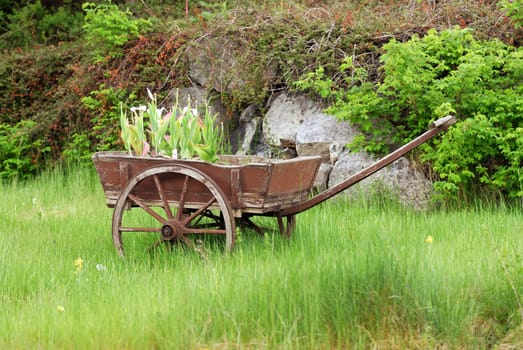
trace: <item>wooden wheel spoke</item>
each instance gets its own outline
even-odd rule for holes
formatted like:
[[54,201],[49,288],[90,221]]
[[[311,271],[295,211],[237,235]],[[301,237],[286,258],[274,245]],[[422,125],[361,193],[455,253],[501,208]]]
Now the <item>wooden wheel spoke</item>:
[[174,218],[166,195],[158,175],[154,175],[153,177],[157,189],[163,204],[164,209],[166,213],[168,219],[172,219]]
[[184,233],[189,234],[225,234],[227,230],[223,229],[207,229],[201,228],[203,229],[197,228],[186,228],[185,230],[184,228]]
[[[194,228],[206,228],[219,226],[217,227],[223,227],[223,218],[214,214],[209,210],[206,210],[198,216],[195,220],[191,222],[191,227]],[[200,222],[205,218],[212,220],[212,222],[203,222],[200,226]]]
[[134,195],[130,193],[129,193],[128,197],[137,204],[149,214],[159,221],[160,223],[164,223],[165,221],[165,219],[160,215],[154,211],[148,206],[144,203],[137,197]]
[[197,248],[196,247],[193,241],[187,237],[183,235],[179,236],[180,241],[181,241],[189,247],[189,248],[193,249]]
[[197,253],[203,259],[207,262],[209,261],[208,257],[203,247],[195,245],[193,241],[187,237],[183,235],[178,238],[186,245],[191,249]]
[[198,216],[205,210],[209,208],[216,200],[213,196],[207,203],[204,204],[204,205],[194,212],[188,217],[182,221],[182,225],[185,226],[186,226],[193,220]]
[[160,232],[160,228],[144,227],[119,227],[119,231],[122,232],[151,232],[158,233]]
[[181,194],[176,215],[176,220],[180,221],[182,216],[185,204],[186,196],[186,195],[188,191],[188,186],[190,178],[190,177],[186,175],[184,183],[181,192]]

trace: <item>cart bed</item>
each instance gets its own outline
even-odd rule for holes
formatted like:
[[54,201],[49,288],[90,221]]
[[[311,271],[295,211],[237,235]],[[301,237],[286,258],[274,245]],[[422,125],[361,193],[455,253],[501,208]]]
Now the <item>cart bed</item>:
[[[93,155],[93,160],[101,182],[106,198],[106,203],[110,208],[114,206],[120,194],[130,180],[143,171],[156,166],[176,165],[189,166],[200,171],[205,174],[219,186],[230,203],[235,217],[241,217],[242,213],[263,214],[274,212],[307,200],[321,161],[321,157],[315,156],[303,156],[286,160],[272,160],[259,157],[243,156],[221,156],[217,163],[212,163],[196,160],[179,160],[161,157],[144,157],[132,156],[125,152],[98,152]],[[145,181],[136,189],[135,194],[149,202],[160,202],[154,187],[154,183]],[[187,201],[199,205],[208,201],[207,191],[200,191],[201,184],[194,183],[190,189]],[[169,201],[176,202],[177,196],[183,184],[172,179],[165,178],[161,181],[166,182],[166,193]]]

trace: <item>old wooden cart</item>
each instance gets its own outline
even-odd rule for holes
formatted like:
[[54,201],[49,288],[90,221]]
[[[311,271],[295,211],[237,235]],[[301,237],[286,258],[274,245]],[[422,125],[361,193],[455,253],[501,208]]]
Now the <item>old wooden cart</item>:
[[[112,236],[115,247],[120,255],[124,254],[123,234],[140,233],[153,233],[159,237],[160,241],[183,242],[191,247],[195,247],[190,235],[225,235],[225,251],[233,249],[236,233],[235,227],[238,222],[260,230],[251,220],[251,216],[268,216],[277,217],[280,232],[290,235],[294,227],[296,215],[334,196],[384,167],[454,123],[455,119],[450,116],[434,122],[429,130],[410,142],[335,186],[310,198],[310,192],[322,158],[315,156],[303,156],[286,160],[271,160],[255,157],[224,156],[219,163],[213,164],[197,160],[178,160],[167,158],[139,157],[123,152],[98,152],[93,155],[93,160],[106,197],[106,203],[110,208],[114,208],[112,222]],[[131,214],[133,207],[150,219],[134,221]]]

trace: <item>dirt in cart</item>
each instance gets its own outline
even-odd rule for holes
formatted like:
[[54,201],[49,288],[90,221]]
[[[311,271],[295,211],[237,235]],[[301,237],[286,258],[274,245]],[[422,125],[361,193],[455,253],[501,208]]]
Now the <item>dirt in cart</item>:
[[240,165],[252,163],[268,163],[274,160],[273,159],[265,158],[260,156],[240,155],[219,155],[216,164],[227,165]]

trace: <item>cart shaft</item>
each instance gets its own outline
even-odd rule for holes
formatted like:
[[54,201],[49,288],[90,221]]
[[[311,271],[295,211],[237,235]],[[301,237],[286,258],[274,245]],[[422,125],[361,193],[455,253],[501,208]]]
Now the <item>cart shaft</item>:
[[338,184],[326,190],[306,201],[291,207],[286,208],[281,211],[280,215],[285,216],[297,214],[309,209],[331,198],[378,171],[390,164],[402,156],[418,146],[428,141],[441,131],[445,130],[456,122],[455,116],[447,116],[436,121],[431,124],[431,129],[384,157],[345,180]]

